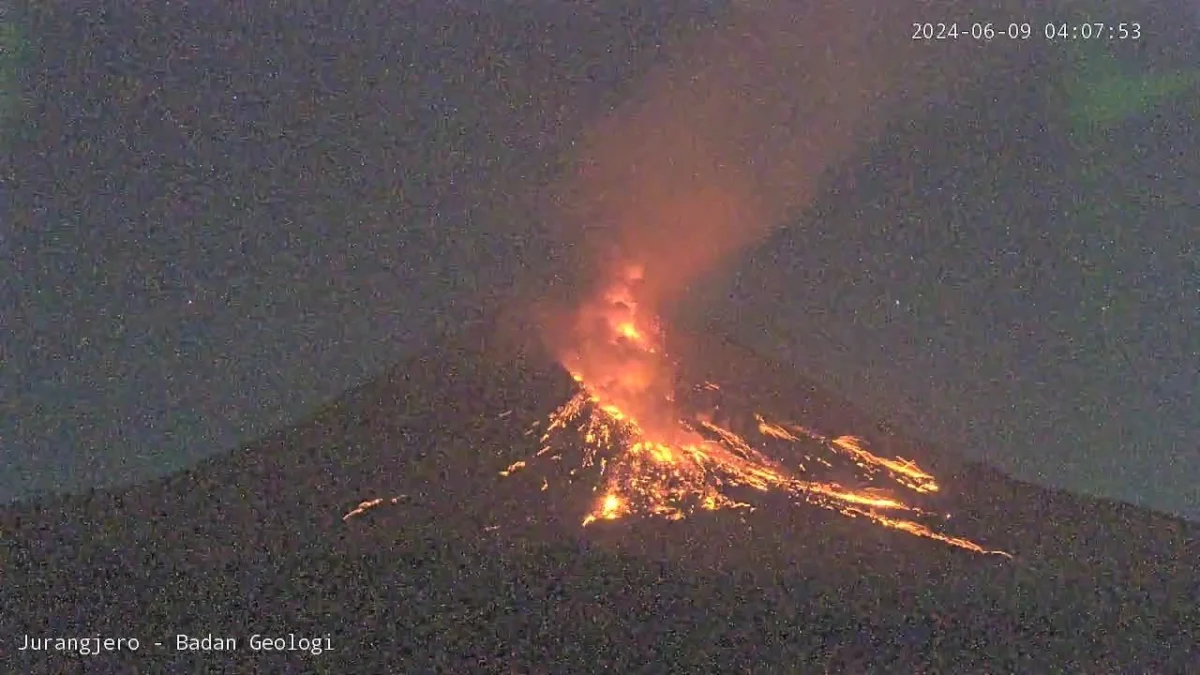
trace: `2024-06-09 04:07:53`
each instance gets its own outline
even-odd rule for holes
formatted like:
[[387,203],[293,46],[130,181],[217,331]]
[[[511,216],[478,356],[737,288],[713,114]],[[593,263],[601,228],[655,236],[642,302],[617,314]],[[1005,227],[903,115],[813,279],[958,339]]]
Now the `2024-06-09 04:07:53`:
[[[930,41],[966,39],[987,41],[996,40],[1030,40],[1039,34],[1030,22],[913,22],[911,39],[917,41]],[[1044,24],[1040,32],[1042,37],[1051,41],[1088,40],[1138,40],[1143,36],[1142,25],[1138,22],[1119,22],[1115,23],[1095,22],[1051,22]]]

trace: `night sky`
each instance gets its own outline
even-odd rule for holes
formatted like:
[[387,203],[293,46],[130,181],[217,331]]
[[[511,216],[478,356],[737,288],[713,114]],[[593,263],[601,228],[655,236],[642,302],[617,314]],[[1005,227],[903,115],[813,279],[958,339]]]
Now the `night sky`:
[[[514,292],[552,279],[576,258],[570,237],[534,216],[538,193],[586,125],[619,101],[671,44],[722,21],[715,4],[629,3],[477,3],[451,11],[442,3],[295,3],[235,10],[218,3],[44,3],[3,15],[3,119],[0,321],[0,498],[132,480],[177,469],[303,416]],[[693,291],[678,320],[719,323],[746,342],[796,364],[817,380],[921,435],[1031,479],[1200,517],[1200,226],[1200,162],[1192,119],[1200,98],[1186,70],[1196,66],[1196,17],[1181,0],[1141,19],[1149,35],[1141,45],[1089,50],[1040,42],[1023,57],[1022,77],[1001,77],[911,119],[896,120],[864,156],[835,173],[818,201]]]

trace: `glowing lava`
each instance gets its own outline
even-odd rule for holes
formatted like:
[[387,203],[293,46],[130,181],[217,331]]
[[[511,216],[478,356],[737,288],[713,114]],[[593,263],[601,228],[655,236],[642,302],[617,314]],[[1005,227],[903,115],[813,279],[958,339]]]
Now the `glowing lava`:
[[[573,341],[561,351],[561,359],[579,386],[574,396],[533,428],[541,430],[541,447],[534,458],[578,461],[569,475],[596,474],[598,499],[582,524],[639,515],[679,520],[698,510],[749,508],[754,493],[775,492],[852,517],[978,553],[997,553],[966,539],[946,535],[918,521],[929,513],[877,486],[855,489],[833,480],[814,480],[817,471],[844,476],[858,484],[884,480],[921,496],[939,491],[935,478],[908,459],[880,457],[866,449],[862,440],[851,436],[828,437],[793,424],[773,422],[752,411],[725,413],[729,419],[719,424],[706,414],[685,414],[675,400],[674,370],[664,354],[661,328],[653,316],[643,316],[633,298],[641,270],[635,267],[613,288],[580,310]],[[789,469],[765,453],[781,445],[776,455],[804,457],[807,461]],[[694,388],[693,396],[719,397],[723,390],[712,382]],[[500,473],[505,477],[528,467],[527,461],[516,462]]]

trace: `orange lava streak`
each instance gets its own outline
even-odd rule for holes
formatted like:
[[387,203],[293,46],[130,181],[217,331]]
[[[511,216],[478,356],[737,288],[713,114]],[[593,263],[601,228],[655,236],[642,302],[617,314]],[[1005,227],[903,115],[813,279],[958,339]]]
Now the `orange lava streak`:
[[934,531],[920,523],[895,519],[868,511],[856,511],[856,513],[864,516],[882,525],[918,536],[927,538],[977,553],[984,554],[999,555],[1010,559],[1014,558],[1011,554],[1000,550],[988,550],[969,540],[945,535]]
[[363,501],[355,508],[343,515],[342,520],[345,522],[357,517],[361,516],[374,509],[387,504],[395,505],[408,496],[400,495],[389,499],[377,498]]
[[[918,522],[885,515],[886,511],[922,514],[922,510],[892,497],[868,491],[856,491],[835,483],[801,480],[730,429],[698,419],[695,426],[710,432],[716,439],[676,445],[647,440],[635,421],[613,406],[605,405],[585,388],[551,415],[542,437],[542,456],[557,447],[556,458],[570,452],[569,432],[576,431],[583,442],[583,456],[578,468],[599,467],[600,483],[595,489],[600,495],[594,508],[583,518],[584,525],[638,514],[680,520],[696,509],[709,510],[750,507],[729,494],[729,490],[741,487],[763,492],[776,491],[850,517],[862,517],[883,526],[973,552],[1007,554],[987,549],[969,540],[942,534]],[[881,458],[863,449],[860,441],[849,443],[842,437],[826,443],[827,448],[846,451],[859,458],[874,458],[872,463],[904,476],[921,478],[926,486],[933,479],[909,460]],[[758,414],[759,430],[766,436],[787,442],[827,439],[767,422]],[[527,462],[518,460],[501,473],[506,477],[528,467]],[[711,392],[719,389],[714,385],[705,385]],[[907,486],[919,492],[929,492],[911,485]]]
[[[870,470],[874,467],[881,467],[891,472],[900,483],[918,492],[937,492],[939,488],[934,477],[917,466],[915,462],[902,458],[890,459],[877,456],[865,449],[862,440],[853,436],[845,436],[829,439],[802,427],[792,425],[791,430],[806,438],[826,444],[833,449],[846,453],[856,458],[864,469]],[[784,440],[797,441],[802,440],[783,426],[767,422],[762,416],[756,416],[760,431],[763,435]]]
[[[942,534],[916,520],[928,512],[878,487],[858,489],[833,480],[815,480],[803,465],[793,470],[767,455],[767,446],[752,445],[732,424],[718,424],[704,416],[683,414],[675,405],[672,366],[662,348],[662,329],[656,318],[637,306],[632,289],[640,279],[640,269],[635,267],[596,300],[580,308],[576,329],[577,344],[565,346],[562,359],[579,388],[576,394],[547,418],[537,457],[576,460],[569,474],[574,480],[582,470],[595,474],[597,501],[583,519],[583,525],[640,515],[679,520],[698,510],[749,508],[745,500],[757,493],[774,492],[854,518],[863,517],[878,525],[978,553],[992,553],[967,539]],[[884,478],[924,496],[940,489],[934,477],[909,459],[876,456],[855,436],[828,437],[793,424],[768,422],[761,414],[752,414],[758,432],[767,444],[790,446],[830,470],[851,472],[850,481],[869,485]],[[721,396],[720,385],[708,381],[697,388],[711,396]],[[527,468],[527,461],[516,461],[501,473],[508,476]]]

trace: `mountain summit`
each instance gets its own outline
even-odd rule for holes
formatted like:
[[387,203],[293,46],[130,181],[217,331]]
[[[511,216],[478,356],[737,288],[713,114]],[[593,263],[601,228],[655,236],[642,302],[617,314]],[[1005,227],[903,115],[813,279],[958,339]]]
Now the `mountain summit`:
[[[827,484],[882,500],[876,504],[848,503],[828,494],[721,483],[730,504],[676,501],[677,511],[606,513],[604,453],[585,466],[586,430],[580,426],[542,455],[546,423],[581,387],[520,325],[497,320],[467,331],[329,405],[305,422],[180,474],[137,486],[13,505],[1,511],[5,536],[3,657],[25,672],[174,672],[195,668],[253,672],[947,672],[1184,672],[1200,660],[1194,599],[1200,596],[1198,526],[1142,509],[1030,486],[889,428],[778,365],[712,336],[685,336],[671,345],[680,358],[680,409],[755,442],[762,461],[806,485]],[[889,525],[870,514],[915,522],[953,539],[977,543],[979,551]],[[901,497],[914,510],[892,517],[885,501]],[[725,447],[719,434],[708,434],[707,448]]]

